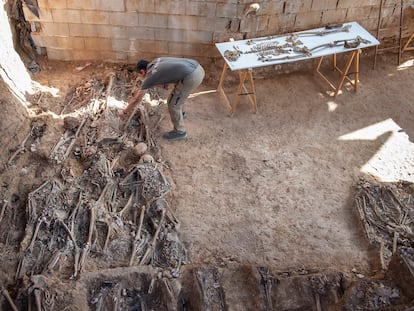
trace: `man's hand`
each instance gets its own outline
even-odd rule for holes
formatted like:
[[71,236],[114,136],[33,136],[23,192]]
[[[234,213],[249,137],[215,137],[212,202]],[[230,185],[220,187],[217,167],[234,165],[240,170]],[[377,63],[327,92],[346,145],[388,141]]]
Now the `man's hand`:
[[127,110],[125,108],[124,110],[120,110],[118,113],[119,115],[122,119],[126,119],[127,118],[129,114]]
[[128,124],[125,124],[129,119],[131,114],[135,109],[136,104],[141,101],[143,94],[146,93],[141,90],[139,90],[135,96],[130,100],[126,108],[124,109],[119,111],[118,113],[122,120],[124,124],[123,125],[125,126]]

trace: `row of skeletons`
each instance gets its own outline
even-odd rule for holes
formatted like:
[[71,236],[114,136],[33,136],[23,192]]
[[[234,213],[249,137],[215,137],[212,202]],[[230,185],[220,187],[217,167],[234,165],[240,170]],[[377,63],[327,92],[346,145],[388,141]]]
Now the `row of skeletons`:
[[[163,240],[158,245],[171,246],[177,242],[178,251],[177,255],[184,250],[177,239],[175,230],[179,224],[165,198],[169,191],[169,184],[157,166],[152,164],[143,163],[138,165],[122,180],[110,173],[106,177],[106,182],[97,200],[91,200],[92,195],[83,189],[64,184],[56,179],[48,180],[34,191],[29,194],[28,203],[29,220],[24,239],[20,245],[24,250],[16,275],[19,279],[30,270],[30,274],[51,273],[60,267],[63,257],[73,257],[73,265],[72,278],[77,278],[84,268],[87,259],[91,251],[103,254],[114,259],[127,258],[118,252],[123,251],[110,243],[131,243],[131,251],[127,265],[143,265],[151,263],[164,267],[171,267],[176,273],[182,258],[164,258],[165,250],[159,249],[155,255],[157,240]],[[105,230],[101,229],[103,223]]]
[[[174,278],[180,276],[180,266],[188,261],[185,248],[179,239],[177,230],[180,225],[166,199],[171,187],[161,170],[164,164],[154,161],[141,161],[130,168],[128,172],[117,166],[119,159],[119,151],[124,149],[122,145],[132,145],[143,141],[149,146],[154,146],[145,105],[139,105],[125,125],[131,129],[125,132],[123,128],[113,128],[117,137],[109,146],[98,142],[99,131],[109,130],[98,127],[105,123],[101,120],[118,118],[116,110],[111,110],[106,104],[116,78],[116,74],[111,74],[104,94],[97,92],[95,99],[85,110],[84,118],[76,127],[74,131],[67,130],[51,151],[50,160],[62,166],[61,179],[55,178],[46,181],[36,189],[29,193],[27,207],[28,220],[21,246],[21,253],[15,279],[31,278],[33,284],[29,289],[29,306],[33,299],[38,310],[43,310],[48,301],[48,291],[41,277],[55,276],[77,280],[84,271],[92,271],[97,267],[104,268],[148,265],[162,270],[164,275]],[[75,178],[66,164],[67,158],[77,156],[74,150],[76,145],[81,145],[83,155],[89,163],[83,173]],[[169,283],[163,280],[167,289]],[[88,261],[92,264],[88,270]],[[16,156],[7,163],[12,163]],[[170,289],[169,294],[174,296]]]

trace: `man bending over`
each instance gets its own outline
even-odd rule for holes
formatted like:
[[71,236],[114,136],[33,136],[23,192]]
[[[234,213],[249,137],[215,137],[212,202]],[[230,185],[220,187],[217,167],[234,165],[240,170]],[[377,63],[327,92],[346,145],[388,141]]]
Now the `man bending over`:
[[195,60],[184,58],[161,57],[149,62],[145,60],[141,60],[137,63],[136,68],[140,75],[143,79],[141,87],[135,96],[130,100],[128,105],[120,114],[121,116],[128,117],[134,109],[135,105],[139,104],[147,89],[157,85],[174,84],[174,88],[168,98],[167,104],[171,120],[174,127],[172,131],[165,133],[163,137],[169,140],[174,140],[185,139],[187,135],[183,119],[183,106],[190,93],[201,84],[205,76],[205,72],[201,65]]

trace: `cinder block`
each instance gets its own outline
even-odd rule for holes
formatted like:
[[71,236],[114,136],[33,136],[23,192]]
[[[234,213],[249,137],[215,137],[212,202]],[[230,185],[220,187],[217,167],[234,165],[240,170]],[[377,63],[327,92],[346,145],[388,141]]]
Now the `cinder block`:
[[338,9],[334,10],[327,10],[323,11],[322,20],[323,25],[325,25],[329,23],[333,23],[344,22],[346,18],[347,10],[348,9]]
[[198,30],[197,24],[199,19],[199,18],[192,16],[191,16],[170,15],[169,17],[168,15],[168,28],[171,29],[193,29]]
[[155,13],[155,0],[125,0],[126,11],[136,11],[142,13]]
[[76,49],[81,49],[85,48],[85,40],[84,38],[72,37],[55,37],[57,46],[61,48]]
[[83,38],[65,37],[58,36],[55,36],[51,37],[45,37],[42,39],[44,46],[48,48],[59,49],[81,49],[85,48],[84,40]]
[[98,11],[92,10],[84,11],[86,10],[82,10],[80,11],[81,17],[81,22],[87,24],[109,24],[109,16],[110,12]]
[[168,45],[168,55],[177,55],[188,56],[192,56],[197,54],[196,48],[193,44],[187,43],[181,43],[169,42]]
[[79,10],[65,9],[66,10],[58,9],[52,9],[52,13],[53,21],[55,22],[80,23],[81,23],[81,15]]
[[133,39],[140,40],[155,40],[155,32],[156,28],[147,27],[138,29],[134,27],[128,27],[126,30],[126,38],[133,40]]
[[138,20],[139,26],[151,27],[156,28],[167,28],[168,24],[168,16],[166,15],[152,14],[138,14]]
[[128,34],[127,31],[128,27],[124,26],[101,25],[100,25],[96,25],[96,29],[98,34],[97,36],[103,38],[128,38]]
[[169,51],[168,46],[168,42],[164,41],[142,41],[140,42],[136,42],[136,50],[140,52],[147,53],[153,52],[155,51],[159,54],[167,54]]
[[[342,9],[345,8],[359,8],[365,6],[372,6],[379,7],[379,0],[368,0],[362,1],[344,0],[339,0],[338,3],[337,7]],[[387,1],[384,2],[384,3],[385,4]]]
[[274,16],[276,13],[276,15],[280,14],[284,14],[285,7],[290,3],[295,3],[297,2],[289,1],[272,1],[270,2],[264,2],[260,4],[260,9],[259,14],[262,15],[262,14]]
[[215,16],[218,17],[228,17],[232,18],[237,17],[239,16],[238,11],[238,7],[237,3],[218,3],[216,7],[216,11]]
[[98,26],[100,25],[84,24],[69,24],[69,30],[70,36],[81,37],[97,37],[98,35]]
[[92,10],[96,9],[96,5],[95,0],[66,0],[68,9],[77,9]]
[[232,18],[234,19],[230,19],[229,23],[227,24],[227,28],[228,26],[230,32],[239,32],[240,30],[240,26],[241,22],[240,18]]
[[164,14],[185,15],[186,5],[187,0],[185,2],[181,0],[171,0],[167,1],[163,0],[155,0],[155,12],[160,14]]
[[268,22],[268,31],[272,34],[281,34],[288,33],[292,32],[295,26],[295,24],[296,14],[288,14],[284,15],[270,16]]
[[187,3],[186,8],[186,15],[190,16],[194,15],[195,16],[213,16],[215,15],[216,5],[215,3],[201,2],[195,2],[191,1]]
[[113,51],[126,52],[136,52],[136,40],[122,39],[113,39],[112,42],[112,47]]
[[337,8],[345,8],[360,7],[362,3],[363,5],[364,3],[363,1],[347,0],[338,0]]
[[186,37],[185,32],[180,29],[155,29],[154,34],[154,38],[157,38],[157,40],[171,41],[180,42],[184,42]]
[[154,40],[154,28],[143,28],[123,26],[116,26],[100,25],[98,28],[99,33],[99,37],[104,37],[116,39],[127,39],[134,40],[138,39],[143,40]]
[[267,29],[268,25],[268,17],[266,16],[261,16],[256,18],[242,19],[240,25],[240,32],[252,32],[263,31]]
[[319,0],[315,1],[312,1],[311,11],[316,11],[331,10],[336,9],[337,4],[337,0]]
[[72,50],[64,49],[47,48],[46,50],[48,59],[55,60],[65,60],[67,61],[72,60],[74,59],[74,55]]
[[296,16],[294,30],[298,31],[303,30],[319,27],[321,27],[320,26],[322,22],[322,12],[320,11],[310,11],[312,12],[308,12],[298,13]]
[[69,36],[69,24],[67,23],[57,23],[47,22],[43,22],[42,25],[41,29],[41,33],[45,36]]
[[365,29],[373,34],[376,34],[378,19],[378,18],[372,18],[368,19],[364,19],[363,21],[359,21],[359,24]]
[[[209,42],[211,45],[213,38],[213,32],[209,31],[196,31],[186,30],[188,31],[184,31],[184,42],[199,43],[204,43],[208,44]],[[173,41],[175,40],[170,40]]]
[[39,8],[52,9],[63,9],[67,8],[67,4],[66,0],[37,0]]
[[96,2],[96,8],[97,10],[112,11],[124,12],[125,10],[125,5],[124,0],[95,0]]
[[[128,54],[123,52],[115,51],[113,52],[115,61],[120,61],[125,62],[128,58]],[[114,59],[112,58],[113,59],[108,59],[108,61],[112,61]]]
[[73,60],[101,60],[100,55],[97,51],[91,50],[82,49],[80,50],[72,50],[72,56]]
[[201,31],[220,31],[227,30],[228,25],[230,20],[229,18],[207,17],[205,18],[201,17],[200,16],[197,20],[198,23],[196,28],[194,29]]
[[214,45],[184,43],[168,42],[168,55],[180,55],[184,57],[199,57],[201,58],[206,57],[210,57],[217,54],[218,52]]
[[77,60],[99,60],[105,62],[124,62],[127,60],[128,54],[123,52],[103,51],[89,51],[86,53],[82,53],[80,52],[75,54],[75,56],[78,56],[83,58]]
[[359,21],[369,16],[371,11],[371,7],[361,7],[359,8],[348,8],[347,11],[347,19],[351,21]]
[[130,26],[138,26],[138,13],[136,12],[111,12],[109,16],[109,22],[111,25]]
[[86,50],[105,51],[111,51],[112,49],[112,40],[108,38],[88,38],[86,39],[85,40],[85,48]]
[[[381,14],[384,20],[388,19],[386,18],[390,18],[393,16],[398,16],[399,19],[399,10],[396,10],[394,6],[390,7],[384,7],[382,8],[382,12]],[[379,7],[367,7],[372,9],[370,14],[371,18],[374,14],[377,18],[379,14]]]
[[305,0],[301,1],[286,1],[285,4],[284,11],[283,9],[284,14],[291,14],[303,12],[307,12],[311,10],[312,2],[311,0]]

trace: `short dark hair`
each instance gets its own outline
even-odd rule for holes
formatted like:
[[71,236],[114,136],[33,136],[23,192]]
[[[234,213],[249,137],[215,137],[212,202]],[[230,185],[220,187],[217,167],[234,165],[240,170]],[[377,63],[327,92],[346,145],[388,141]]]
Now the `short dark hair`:
[[137,71],[144,70],[146,71],[147,69],[147,65],[148,67],[149,62],[145,60],[141,60],[137,63],[136,68]]

